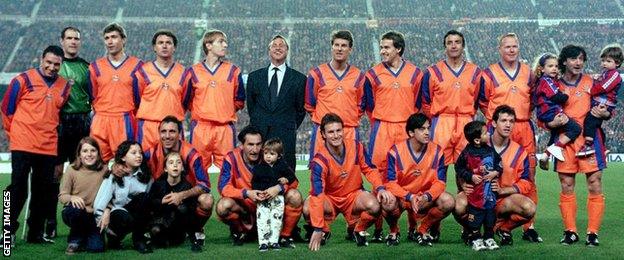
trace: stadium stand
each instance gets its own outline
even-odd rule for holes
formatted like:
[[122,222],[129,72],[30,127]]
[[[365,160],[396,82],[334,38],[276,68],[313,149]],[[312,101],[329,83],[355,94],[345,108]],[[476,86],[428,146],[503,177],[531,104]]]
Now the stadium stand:
[[[599,52],[605,44],[616,42],[624,45],[623,11],[615,1],[571,0],[564,4],[551,0],[514,0],[440,1],[435,2],[421,0],[409,2],[398,0],[359,0],[283,1],[275,8],[277,2],[266,0],[251,1],[239,0],[193,0],[177,2],[173,5],[163,0],[105,0],[99,1],[75,0],[26,0],[22,1],[6,1],[0,10],[0,30],[6,40],[0,47],[0,66],[4,73],[17,73],[37,65],[41,49],[50,44],[58,44],[61,28],[73,25],[82,31],[83,47],[81,56],[90,61],[104,54],[100,30],[109,22],[118,21],[126,28],[128,36],[127,52],[146,60],[154,59],[150,39],[157,29],[171,29],[178,37],[177,60],[187,67],[202,58],[200,40],[204,29],[215,28],[225,31],[229,38],[229,59],[239,66],[245,74],[268,64],[267,45],[272,36],[278,33],[289,37],[291,46],[289,65],[306,74],[311,67],[330,60],[330,32],[339,29],[350,29],[355,37],[355,46],[350,61],[364,70],[378,62],[378,36],[390,29],[405,33],[407,46],[404,57],[423,69],[444,56],[441,38],[450,28],[464,32],[467,40],[467,58],[483,67],[498,60],[496,37],[506,32],[515,32],[520,36],[521,58],[530,63],[539,54],[547,51],[555,53],[566,44],[576,44],[586,47],[588,54],[587,73],[600,73]],[[604,125],[607,136],[607,147],[612,151],[624,152],[624,120],[621,96],[617,114]],[[307,117],[298,132],[297,153],[308,153],[311,125]],[[368,119],[363,117],[360,130],[363,141],[367,142],[369,127]],[[250,122],[244,109],[239,112],[238,129]],[[538,134],[541,151],[545,146],[548,134],[540,129]],[[7,141],[4,133],[0,133],[0,152],[7,152]],[[17,46],[15,58],[10,61],[9,57]]]

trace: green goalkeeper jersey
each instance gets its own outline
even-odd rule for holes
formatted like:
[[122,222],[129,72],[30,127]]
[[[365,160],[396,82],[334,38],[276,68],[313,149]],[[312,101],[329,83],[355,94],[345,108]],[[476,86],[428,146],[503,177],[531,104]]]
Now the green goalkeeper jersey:
[[83,113],[89,113],[91,110],[91,106],[89,98],[88,85],[88,75],[89,71],[88,69],[89,63],[79,57],[71,59],[64,59],[59,74],[71,84],[71,89],[67,103],[64,106],[60,112],[68,114]]

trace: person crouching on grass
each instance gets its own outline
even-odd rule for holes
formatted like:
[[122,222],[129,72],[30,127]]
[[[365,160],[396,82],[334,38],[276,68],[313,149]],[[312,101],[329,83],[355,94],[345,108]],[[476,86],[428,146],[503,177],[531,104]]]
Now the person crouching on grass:
[[152,243],[157,246],[164,247],[181,244],[185,238],[185,234],[190,231],[188,223],[192,221],[192,214],[196,206],[196,200],[187,198],[177,205],[163,201],[165,196],[173,192],[182,192],[194,188],[186,179],[186,171],[180,154],[176,152],[170,152],[165,158],[165,163],[164,168],[165,174],[163,174],[154,182],[149,191],[148,196],[150,205],[152,212],[152,219],[149,224],[149,230]]
[[64,206],[62,213],[62,220],[69,226],[68,245],[66,250],[66,254],[71,255],[84,248],[89,252],[102,252],[104,249],[104,240],[96,224],[93,205],[98,190],[108,170],[101,157],[99,145],[92,137],[85,137],[80,140],[76,151],[75,160],[67,170],[66,174],[62,177],[59,195],[59,200]]
[[[252,179],[252,189],[262,191],[279,184],[282,190],[281,194],[286,190],[284,186],[294,182],[296,179],[294,172],[286,163],[282,158],[283,154],[283,144],[279,138],[274,138],[266,141],[263,146],[263,159],[261,163],[254,167]],[[257,204],[257,208],[256,212],[259,247],[259,252],[264,252],[270,249],[275,250],[280,250],[280,245],[278,242],[280,231],[282,227],[282,221],[284,210],[284,196],[280,194],[274,197],[270,198],[263,191],[262,198]]]
[[[121,143],[116,151],[114,159],[115,163],[112,167],[111,174],[106,176],[99,189],[94,204],[96,219],[101,232],[107,232],[108,249],[122,249],[122,239],[129,233],[132,232],[132,239],[134,248],[141,253],[151,253],[152,249],[145,236],[148,210],[145,208],[146,202],[146,196],[147,189],[151,180],[151,173],[145,162],[140,144],[134,141],[127,140]],[[116,168],[122,168],[121,173],[117,173]]]

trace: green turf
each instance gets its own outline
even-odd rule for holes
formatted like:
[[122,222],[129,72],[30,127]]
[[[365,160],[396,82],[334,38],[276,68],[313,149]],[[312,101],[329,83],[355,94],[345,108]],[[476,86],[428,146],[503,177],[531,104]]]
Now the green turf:
[[[244,259],[264,257],[279,258],[324,258],[328,259],[363,258],[397,258],[401,259],[423,257],[450,258],[480,257],[497,258],[599,258],[618,258],[624,256],[624,227],[621,215],[624,210],[624,195],[621,188],[624,184],[621,174],[624,170],[624,164],[611,164],[604,174],[603,181],[604,193],[606,197],[606,210],[600,236],[601,245],[596,248],[587,248],[584,244],[584,231],[587,223],[586,210],[586,187],[583,175],[577,177],[578,224],[581,242],[571,246],[563,246],[559,244],[563,229],[558,206],[559,186],[557,175],[552,172],[538,172],[539,202],[536,227],[545,242],[538,245],[521,240],[521,233],[518,229],[514,233],[514,246],[504,247],[497,251],[489,252],[474,252],[459,241],[459,227],[451,216],[443,221],[441,241],[430,248],[421,247],[408,241],[404,235],[401,239],[401,245],[389,248],[380,244],[372,244],[366,248],[357,248],[353,242],[344,241],[345,226],[342,216],[332,225],[333,238],[318,252],[313,253],[308,251],[305,244],[298,244],[296,249],[284,249],[279,252],[258,253],[256,243],[250,243],[240,247],[232,247],[226,226],[213,217],[206,226],[206,245],[202,254],[191,254],[188,243],[176,248],[166,249],[157,249],[149,258],[203,258]],[[59,217],[59,236],[54,245],[30,245],[19,239],[12,253],[12,257],[27,258],[53,258],[64,257],[65,241],[68,230]],[[103,254],[94,254],[80,253],[78,257],[100,258],[139,257],[138,253],[130,249],[130,241],[128,237],[125,241],[126,250],[107,252]],[[301,183],[300,190],[307,194],[309,183],[308,172],[298,172]],[[0,179],[0,188],[8,186],[9,174],[1,174]],[[454,174],[451,170],[448,187],[451,192],[455,193]],[[400,222],[403,234],[405,234],[406,222],[404,217]],[[210,175],[214,188],[218,176]]]

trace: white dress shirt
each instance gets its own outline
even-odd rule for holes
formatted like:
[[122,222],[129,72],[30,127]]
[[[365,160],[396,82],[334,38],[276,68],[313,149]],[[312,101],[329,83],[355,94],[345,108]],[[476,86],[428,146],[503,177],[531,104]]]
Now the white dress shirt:
[[271,79],[273,76],[274,70],[272,69],[278,67],[277,76],[277,96],[279,96],[280,91],[286,69],[286,64],[284,63],[280,64],[282,65],[277,66],[271,63],[268,69],[268,77],[267,86],[271,85],[270,84]]

